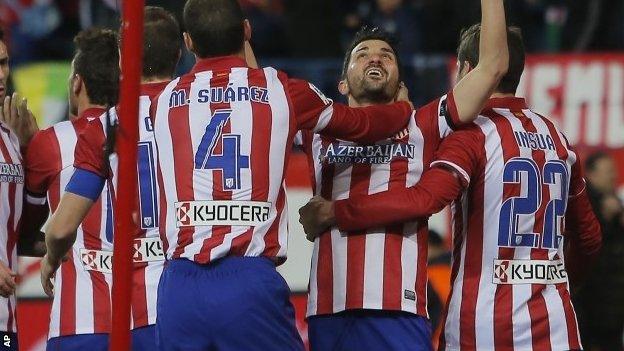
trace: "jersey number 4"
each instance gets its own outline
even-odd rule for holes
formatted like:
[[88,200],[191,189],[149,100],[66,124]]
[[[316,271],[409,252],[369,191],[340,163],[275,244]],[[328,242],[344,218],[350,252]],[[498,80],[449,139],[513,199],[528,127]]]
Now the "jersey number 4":
[[[228,191],[241,189],[241,169],[245,169],[249,168],[249,156],[241,155],[240,145],[242,136],[234,134],[223,134],[223,128],[230,118],[232,110],[216,110],[211,118],[210,122],[206,128],[197,152],[195,155],[195,169],[216,170],[221,170],[222,178],[223,190]],[[221,152],[219,155],[216,150],[220,141],[221,143]]]
[[[569,173],[565,164],[561,161],[548,161],[541,172],[536,164],[532,159],[524,158],[514,158],[507,162],[504,169],[503,180],[504,184],[521,184],[521,196],[509,198],[502,205],[499,218],[499,228],[498,245],[505,247],[522,247],[555,249],[559,248],[562,237],[560,221],[565,215],[569,188]],[[535,218],[535,213],[539,210],[543,200],[542,191],[545,184],[549,190],[549,200],[544,213],[543,233],[534,233],[531,217]]]

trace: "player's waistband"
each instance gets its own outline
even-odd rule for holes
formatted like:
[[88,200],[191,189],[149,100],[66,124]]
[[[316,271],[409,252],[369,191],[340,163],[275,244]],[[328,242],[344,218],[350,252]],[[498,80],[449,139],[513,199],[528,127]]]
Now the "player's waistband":
[[226,257],[215,260],[205,264],[196,262],[185,258],[172,259],[167,262],[166,270],[170,272],[176,272],[189,273],[201,270],[209,274],[212,272],[222,274],[225,272],[233,272],[242,270],[262,268],[263,269],[271,269],[275,270],[276,265],[273,258],[262,256],[253,257],[247,256],[226,256]]
[[[134,248],[133,263],[146,263],[160,261],[165,261],[165,256],[161,240],[158,238],[143,238],[134,240]],[[91,250],[83,248],[79,251],[81,263],[84,269],[88,271],[96,271],[104,273],[111,274],[112,272],[113,252],[100,250]]]
[[233,201],[221,200],[219,201],[184,201],[175,203],[176,221],[176,227],[203,226],[248,226],[255,227],[266,223],[269,219],[270,213],[272,206],[271,202],[247,201]]
[[493,284],[513,285],[518,284],[542,284],[547,285],[552,284],[567,283],[567,274],[563,260],[494,260],[493,267]]

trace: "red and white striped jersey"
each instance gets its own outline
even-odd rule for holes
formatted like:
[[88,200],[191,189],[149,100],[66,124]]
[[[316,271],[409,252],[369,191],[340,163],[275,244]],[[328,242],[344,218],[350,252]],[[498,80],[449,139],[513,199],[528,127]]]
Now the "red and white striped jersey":
[[[309,316],[336,313],[351,309],[369,309],[400,310],[421,315],[427,317],[427,219],[418,221],[355,232],[344,232],[335,227],[316,238],[312,257],[307,314]],[[427,169],[439,144],[452,130],[452,126],[458,122],[454,99],[452,93],[412,112],[406,131],[393,138],[370,145],[364,145],[326,137],[308,132],[303,132],[303,144],[308,157],[315,195],[320,195],[327,199],[339,200],[413,186],[420,178],[423,171]],[[376,122],[380,124],[385,122],[380,118]]]
[[452,206],[454,218],[454,254],[452,276],[452,290],[447,311],[441,349],[453,350],[580,350],[581,346],[575,313],[571,302],[563,250],[564,218],[568,201],[583,192],[584,184],[577,156],[551,121],[529,110],[523,99],[515,98],[492,99],[482,113],[468,130],[455,133],[444,141],[432,165],[450,166],[461,174],[467,186],[461,196]]
[[[18,138],[9,128],[0,121],[0,263],[4,265],[13,271],[17,272],[17,255],[16,246],[22,213],[22,207],[24,196],[24,173]],[[0,331],[17,333],[16,314],[16,299],[15,294],[7,298],[0,297]]]
[[[49,338],[69,335],[99,333],[109,333],[111,324],[111,299],[110,290],[112,282],[110,271],[112,260],[100,253],[112,251],[113,229],[112,215],[113,208],[112,197],[106,185],[100,199],[95,203],[78,229],[76,240],[68,256],[68,260],[62,263],[55,277],[55,290],[50,319]],[[36,134],[29,145],[26,158],[26,186],[29,193],[46,194],[51,213],[57,209],[61,198],[74,172],[74,157],[78,138],[87,125],[89,120],[98,118],[105,110],[94,108],[86,110],[78,119],[59,123]]]
[[[299,129],[307,129],[332,134],[337,137],[362,141],[376,141],[394,134],[406,125],[411,106],[405,103],[359,109],[350,109],[343,105],[333,103],[309,83],[290,79],[283,73],[272,68],[256,69],[248,68],[242,59],[233,57],[200,60],[189,74],[175,80],[166,87],[157,100],[154,113],[155,133],[159,156],[159,174],[161,186],[161,229],[168,258],[184,258],[204,264],[228,255],[273,257],[279,262],[285,260],[287,245],[287,205],[285,193],[284,176],[295,133]],[[373,129],[373,116],[388,115],[387,123]]]
[[[156,169],[157,165],[156,145],[154,140],[153,125],[149,113],[152,99],[160,93],[167,83],[161,83],[141,84],[141,90],[139,116],[139,135],[137,159],[138,191],[132,200],[136,202],[141,226],[136,228],[134,238],[134,256],[132,302],[132,328],[137,328],[156,323],[156,306],[158,285],[164,266],[164,254],[161,241],[159,237],[159,194]],[[112,108],[109,116],[105,113],[97,119],[91,121],[79,138],[74,166],[95,173],[105,179],[109,179],[114,185],[112,189],[116,188],[118,176],[116,162],[105,163],[104,146],[106,142],[107,127],[110,123],[117,124],[116,109]],[[118,155],[114,154],[110,157],[115,159]]]

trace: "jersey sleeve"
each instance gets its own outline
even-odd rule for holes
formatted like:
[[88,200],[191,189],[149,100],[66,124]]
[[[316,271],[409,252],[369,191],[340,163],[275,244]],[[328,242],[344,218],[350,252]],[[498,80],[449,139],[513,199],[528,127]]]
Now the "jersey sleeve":
[[480,139],[478,132],[460,131],[451,135],[442,142],[431,169],[425,172],[417,184],[407,189],[394,190],[367,196],[355,197],[334,202],[335,219],[339,229],[349,231],[400,223],[431,215],[440,211],[458,197],[463,189],[469,185],[471,180],[471,175],[475,173],[480,164],[478,155]]
[[467,129],[456,132],[452,134],[443,141],[435,155],[434,160],[430,167],[444,167],[452,169],[460,175],[464,186],[468,186],[473,180],[472,178],[481,164],[483,150],[484,138],[476,126],[472,126]]
[[60,171],[60,156],[58,148],[53,146],[58,144],[54,138],[55,138],[53,129],[47,129],[38,132],[32,139],[26,151],[25,158],[26,186],[28,201],[34,204],[39,204],[35,198],[41,198],[45,196],[54,178]]
[[400,102],[389,105],[371,106],[359,108],[351,108],[342,104],[335,103],[321,92],[312,84],[301,80],[289,79],[288,84],[288,94],[297,123],[298,130],[310,130],[330,137],[362,143],[371,143],[391,137],[406,127],[408,121],[412,114],[412,107],[407,102]]
[[89,122],[85,129],[79,135],[75,150],[74,168],[85,170],[97,175],[102,178],[106,179],[109,173],[109,169],[105,153],[106,138],[104,131],[102,117]]
[[448,169],[435,168],[425,172],[419,182],[411,188],[393,190],[366,196],[360,196],[334,202],[334,211],[337,227],[343,231],[356,231],[365,229],[401,223],[429,216],[440,211],[458,197],[462,189],[462,182],[454,172]]

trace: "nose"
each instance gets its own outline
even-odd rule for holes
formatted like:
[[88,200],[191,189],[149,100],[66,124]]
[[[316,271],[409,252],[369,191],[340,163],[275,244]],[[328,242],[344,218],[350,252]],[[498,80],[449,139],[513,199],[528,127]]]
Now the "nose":
[[381,55],[377,54],[371,54],[369,58],[369,63],[373,63],[380,64],[381,62]]

